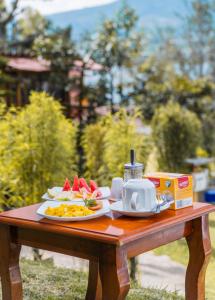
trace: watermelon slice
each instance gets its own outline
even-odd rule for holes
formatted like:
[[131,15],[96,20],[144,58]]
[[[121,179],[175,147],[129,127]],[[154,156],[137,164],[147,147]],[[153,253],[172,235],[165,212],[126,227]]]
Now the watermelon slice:
[[85,188],[87,191],[88,192],[90,193],[91,191],[85,179],[84,178],[80,178],[79,180],[79,184],[80,188]]
[[66,179],[63,187],[63,191],[70,191],[71,189],[70,183],[67,177]]
[[74,177],[72,189],[72,191],[77,191],[78,193],[79,189],[79,179],[77,175]]
[[90,187],[92,194],[96,189],[97,191],[98,187],[95,181],[91,180],[90,181]]

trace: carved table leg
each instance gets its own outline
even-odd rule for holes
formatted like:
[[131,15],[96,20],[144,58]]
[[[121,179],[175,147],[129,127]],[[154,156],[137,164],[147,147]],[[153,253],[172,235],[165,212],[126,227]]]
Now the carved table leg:
[[89,269],[88,284],[86,296],[85,300],[100,300],[102,299],[102,295],[101,282],[99,274],[99,263],[96,261],[90,261],[89,264]]
[[208,214],[192,221],[193,227],[193,231],[190,236],[186,238],[189,249],[190,256],[186,274],[185,289],[185,296],[186,300],[205,300],[205,275],[207,266],[210,258],[211,250],[211,245],[209,233]]
[[125,299],[130,287],[129,277],[127,263],[127,256],[125,252],[121,249],[117,247],[111,246],[109,249],[105,248],[102,252],[102,256],[100,257],[99,266],[100,276],[102,284],[102,300],[121,300]]
[[11,242],[11,238],[10,227],[5,225],[0,225],[0,271],[2,287],[2,296],[3,300],[22,300],[23,298],[22,287],[22,283],[20,271],[19,266],[19,257],[21,246],[18,245]]

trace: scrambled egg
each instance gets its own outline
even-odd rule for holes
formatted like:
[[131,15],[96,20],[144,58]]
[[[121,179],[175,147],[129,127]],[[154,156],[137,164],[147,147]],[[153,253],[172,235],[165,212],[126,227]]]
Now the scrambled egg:
[[45,212],[45,214],[52,216],[63,217],[81,217],[89,215],[96,213],[84,206],[79,205],[75,205],[61,204],[60,206],[56,207],[48,207]]

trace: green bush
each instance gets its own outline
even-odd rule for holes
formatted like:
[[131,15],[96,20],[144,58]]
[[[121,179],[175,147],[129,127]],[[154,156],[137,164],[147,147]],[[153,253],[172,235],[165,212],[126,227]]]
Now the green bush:
[[95,178],[100,186],[103,183],[106,173],[104,169],[103,160],[103,155],[105,148],[104,137],[108,128],[105,125],[105,120],[103,119],[94,124],[91,124],[85,127],[84,133],[83,135],[82,144],[84,152],[85,160],[86,161],[85,166],[86,172],[85,170],[85,175],[88,180],[91,178]]
[[215,112],[214,110],[210,110],[212,111],[209,111],[202,116],[203,132],[204,146],[207,151],[210,154],[208,155],[214,156],[215,154],[215,121],[214,123],[215,117]]
[[110,116],[107,120],[107,125],[108,130],[104,138],[105,143],[104,160],[104,165],[106,165],[108,170],[108,174],[110,179],[113,177],[120,176],[122,177],[124,172],[124,164],[130,161],[130,150],[131,148],[135,149],[138,161],[145,162],[147,154],[144,150],[146,150],[144,142],[146,141],[145,136],[138,133],[137,132],[135,121],[138,115],[136,114],[129,116],[125,110],[121,110],[114,116]]
[[201,124],[197,116],[193,112],[181,107],[178,103],[169,102],[168,104],[157,109],[154,116],[152,121],[153,133],[153,138],[156,146],[158,150],[158,158],[159,168],[164,171],[183,172],[185,171],[185,167],[184,160],[189,157],[195,156],[196,148],[201,145],[202,141],[202,131]]
[[5,71],[7,67],[7,59],[4,57],[0,55],[0,98],[5,99],[8,95],[12,96],[13,95],[14,97],[14,91],[10,90],[7,88],[9,84],[13,83],[15,80],[5,72]]
[[76,128],[71,121],[66,119],[63,114],[61,105],[51,97],[44,93],[33,92],[30,97],[30,104],[25,107],[21,110],[15,109],[6,112],[3,107],[1,108],[0,131],[0,194],[1,204],[5,206],[20,206],[40,201],[42,194],[46,191],[47,187],[55,185],[61,185],[66,176],[72,176],[76,168],[76,163],[75,159],[76,155],[76,143],[75,138],[76,132]]
[[145,163],[149,152],[149,138],[137,132],[135,121],[139,114],[136,114],[129,116],[123,109],[114,115],[109,115],[103,118],[95,124],[89,125],[85,129],[83,137],[83,145],[86,162],[86,176],[96,178],[100,184],[109,184],[112,177],[123,176],[124,163],[129,162],[129,158],[130,148],[135,148],[137,155],[137,160]]

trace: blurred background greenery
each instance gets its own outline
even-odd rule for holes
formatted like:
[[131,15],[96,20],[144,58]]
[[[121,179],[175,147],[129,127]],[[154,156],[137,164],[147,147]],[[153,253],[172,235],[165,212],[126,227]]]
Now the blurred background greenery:
[[[123,164],[129,161],[129,149],[134,148],[137,154],[137,160],[143,162],[147,171],[156,171],[191,172],[185,160],[192,157],[213,157],[215,153],[215,33],[215,0],[187,0],[182,8],[182,0],[148,1],[131,0],[120,1],[104,6],[104,10],[96,8],[100,21],[96,23],[94,9],[87,9],[82,13],[66,13],[47,16],[32,7],[23,6],[22,0],[0,0],[0,211],[41,201],[41,196],[48,187],[62,185],[65,177],[72,179],[74,174],[95,179],[99,185],[109,185],[113,176],[123,176]],[[157,249],[158,254],[168,254],[182,263],[178,243],[174,243],[171,247]],[[208,296],[214,298],[213,284],[214,278],[214,253],[207,281]],[[143,8],[148,8],[150,2],[161,23],[142,16]],[[214,239],[214,222],[211,222],[212,239]],[[175,14],[169,14],[171,6]],[[102,11],[107,11],[107,16],[103,15]],[[213,162],[209,168],[215,168]]]

